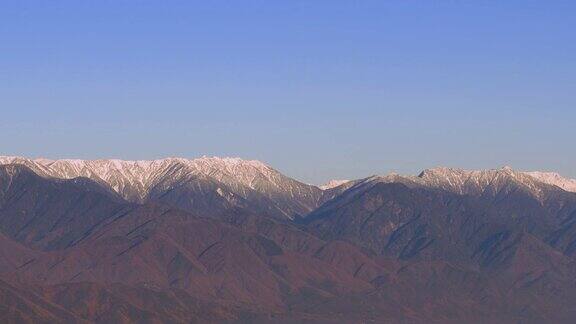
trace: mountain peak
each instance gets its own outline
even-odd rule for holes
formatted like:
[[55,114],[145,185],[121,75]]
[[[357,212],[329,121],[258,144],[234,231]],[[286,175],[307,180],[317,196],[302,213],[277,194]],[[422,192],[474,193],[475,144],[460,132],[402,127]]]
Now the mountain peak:
[[245,167],[251,167],[261,169],[271,168],[268,165],[258,160],[250,160],[244,159],[237,157],[223,157],[211,156],[213,157],[206,156],[202,156],[202,157],[190,160],[185,161],[191,162],[195,162],[212,164],[217,165],[224,165],[234,167],[242,166]]
[[324,184],[319,186],[320,189],[325,190],[331,189],[339,186],[349,182],[351,180],[341,180],[333,179],[335,180],[331,180]]
[[535,196],[540,196],[541,190],[539,184],[541,182],[526,174],[515,170],[509,166],[505,166],[498,169],[469,170],[441,167],[425,170],[421,172],[418,178],[423,185],[435,187],[461,194],[482,193],[487,187],[497,191],[513,183],[522,187],[529,191]]
[[69,179],[83,177],[91,179],[110,188],[127,200],[133,202],[144,202],[149,195],[165,188],[169,189],[178,186],[187,186],[206,181],[217,184],[243,198],[276,199],[281,210],[286,212],[287,216],[307,213],[321,201],[321,190],[315,186],[307,185],[286,176],[261,161],[253,160],[247,160],[236,157],[212,157],[205,156],[195,159],[190,159],[175,157],[153,160],[132,160],[108,159],[92,160],[70,159],[53,160],[43,159],[30,159],[19,157],[0,157],[0,164],[23,164],[42,176],[63,179]]
[[435,167],[433,168],[429,168],[422,171],[421,172],[418,176],[419,178],[423,178],[435,176],[445,177],[451,175],[458,174],[462,175],[471,172],[463,169],[447,167]]
[[559,173],[554,172],[532,171],[530,172],[523,172],[526,174],[542,182],[559,187],[566,191],[572,192],[576,192],[576,179],[571,179],[562,177]]

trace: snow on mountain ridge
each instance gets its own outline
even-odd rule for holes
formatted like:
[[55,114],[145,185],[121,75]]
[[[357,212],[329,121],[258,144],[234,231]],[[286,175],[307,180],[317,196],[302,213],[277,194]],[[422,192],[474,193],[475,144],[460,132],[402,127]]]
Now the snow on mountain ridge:
[[576,179],[563,178],[560,174],[553,172],[532,171],[530,172],[523,172],[541,181],[551,185],[554,185],[561,188],[566,191],[572,192],[576,192]]
[[173,157],[154,160],[141,160],[133,161],[114,159],[89,160],[71,159],[52,160],[46,159],[30,159],[19,157],[0,156],[0,164],[10,164],[15,163],[25,165],[44,176],[67,179],[79,177],[86,177],[108,185],[127,199],[133,201],[140,201],[144,200],[152,187],[167,177],[173,177],[181,179],[192,177],[200,174],[224,183],[239,191],[254,190],[267,193],[269,195],[282,195],[286,191],[293,196],[314,196],[315,187],[303,184],[285,176],[276,170],[262,162],[255,160],[246,160],[235,157],[209,157],[205,156],[194,159],[189,159]]
[[362,180],[358,183],[402,183],[411,186],[420,186],[436,188],[445,190],[459,194],[480,194],[488,190],[495,192],[502,190],[512,190],[510,186],[512,183],[529,192],[538,199],[542,198],[544,192],[549,185],[555,185],[567,191],[571,191],[569,185],[573,183],[570,179],[566,179],[549,176],[550,180],[543,177],[534,176],[534,173],[517,171],[508,166],[497,169],[477,170],[468,170],[456,168],[442,167],[438,167],[424,170],[417,176],[403,176],[392,174],[385,176],[373,176]]
[[[236,157],[203,157],[192,159],[173,157],[154,160],[141,160],[129,161],[116,159],[102,160],[90,160],[68,159],[57,160],[43,159],[28,159],[20,157],[0,156],[0,164],[10,164],[15,163],[25,165],[41,175],[67,179],[78,177],[87,177],[101,183],[105,183],[128,200],[143,201],[153,186],[170,177],[181,179],[196,175],[203,175],[222,182],[240,194],[247,194],[247,190],[254,190],[265,194],[271,198],[287,195],[307,202],[305,208],[313,208],[314,202],[319,197],[318,190],[327,190],[349,182],[345,180],[334,180],[320,187],[304,184],[283,175],[265,163],[255,160],[246,160]],[[507,166],[498,169],[486,170],[468,170],[444,167],[426,169],[417,176],[406,176],[392,175],[364,179],[373,182],[402,182],[444,189],[460,194],[478,193],[488,188],[501,188],[512,180],[528,190],[536,196],[540,196],[543,189],[541,184],[554,185],[568,191],[576,192],[576,180],[563,178],[559,174],[550,172],[519,172]]]
[[326,190],[334,188],[349,182],[351,180],[341,180],[333,179],[335,180],[331,180],[324,184],[319,186],[318,187],[323,190]]
[[436,187],[461,194],[478,194],[488,189],[497,191],[506,189],[512,181],[538,198],[541,197],[544,189],[542,181],[530,175],[523,172],[517,171],[508,166],[497,169],[481,170],[468,170],[449,168],[436,168],[423,171],[418,177],[427,185]]

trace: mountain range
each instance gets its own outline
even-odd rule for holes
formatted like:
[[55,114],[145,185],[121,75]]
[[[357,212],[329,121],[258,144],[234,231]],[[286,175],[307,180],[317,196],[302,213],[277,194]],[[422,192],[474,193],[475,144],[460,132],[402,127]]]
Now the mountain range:
[[170,158],[152,161],[27,159],[20,157],[0,157],[0,318],[4,322],[152,323],[229,322],[299,322],[308,323],[407,322],[412,323],[451,322],[500,322],[504,323],[573,322],[576,318],[576,308],[572,302],[576,295],[576,181],[549,172],[522,172],[509,168],[473,171],[449,168],[430,168],[413,177],[394,174],[354,180],[338,180],[319,187],[294,180],[262,162],[230,158],[203,157],[196,159]]

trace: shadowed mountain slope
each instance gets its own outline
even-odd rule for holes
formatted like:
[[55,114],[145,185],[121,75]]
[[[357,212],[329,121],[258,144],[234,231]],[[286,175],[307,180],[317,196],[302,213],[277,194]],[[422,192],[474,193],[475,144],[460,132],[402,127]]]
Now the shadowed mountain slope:
[[[214,199],[221,201],[226,200],[225,204],[243,207],[248,203],[255,211],[271,213],[278,217],[292,218],[296,216],[303,216],[320,205],[324,200],[324,193],[320,188],[299,182],[284,175],[262,162],[235,158],[206,157],[195,159],[171,158],[149,161],[97,160],[54,160],[38,159],[34,160],[18,157],[0,157],[0,164],[19,164],[24,165],[40,174],[62,179],[85,177],[107,186],[129,201],[140,202],[165,199],[172,203],[177,203],[183,208],[193,208],[197,211],[208,206],[215,206],[219,204],[211,204]],[[208,192],[214,196],[210,197],[198,194]]]
[[[85,178],[61,179],[22,164],[0,166],[0,295],[4,309],[0,316],[3,322],[159,322],[308,322],[312,323],[373,322],[571,322],[576,316],[572,301],[576,296],[576,264],[574,260],[576,195],[522,173],[507,169],[478,172],[445,169],[427,170],[418,177],[386,176],[351,181],[322,191],[314,204],[324,203],[310,214],[299,216],[305,204],[299,199],[299,208],[269,194],[273,189],[260,190],[210,173],[190,173],[175,177],[186,169],[180,162],[166,165],[166,176],[150,187],[145,201],[130,201],[106,181]],[[296,222],[284,213],[291,208]]]

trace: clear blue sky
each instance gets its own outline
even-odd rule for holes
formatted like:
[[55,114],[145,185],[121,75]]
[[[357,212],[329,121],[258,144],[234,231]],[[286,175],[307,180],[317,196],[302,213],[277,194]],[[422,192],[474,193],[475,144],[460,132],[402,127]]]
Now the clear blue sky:
[[390,172],[415,173],[424,168],[441,165],[468,168],[491,168],[509,165],[521,169],[554,170],[576,178],[576,1],[405,1],[135,1],[42,1],[4,0],[0,2],[0,154],[51,157],[150,159],[168,156],[194,157],[203,155],[236,156],[263,160],[289,175],[314,184],[332,178],[354,178]]

